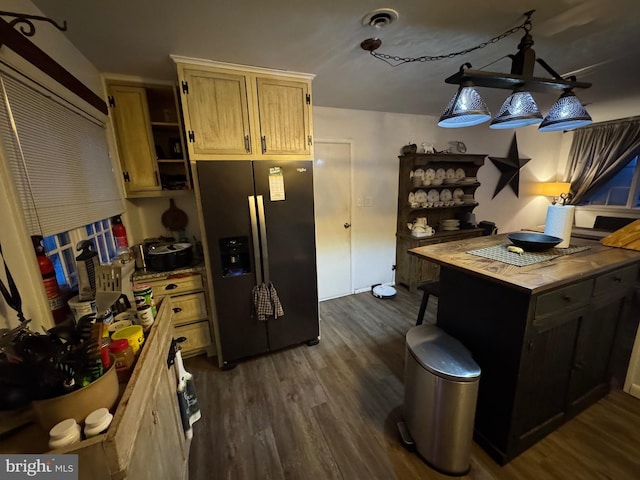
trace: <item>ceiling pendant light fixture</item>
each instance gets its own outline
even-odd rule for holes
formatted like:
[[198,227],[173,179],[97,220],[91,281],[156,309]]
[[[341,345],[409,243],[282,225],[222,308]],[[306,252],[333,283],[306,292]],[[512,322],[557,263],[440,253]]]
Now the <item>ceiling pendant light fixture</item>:
[[[499,112],[491,123],[490,128],[497,129],[517,128],[541,123],[542,116],[530,91],[545,92],[561,90],[565,91],[540,126],[539,131],[553,131],[570,129],[585,125],[585,121],[591,119],[585,109],[570,91],[575,88],[590,88],[590,83],[577,82],[575,76],[564,79],[541,58],[536,58],[535,52],[532,48],[534,42],[530,33],[533,10],[525,13],[526,19],[521,27],[525,32],[518,46],[518,53],[508,56],[512,61],[510,74],[467,69],[468,63],[462,66],[459,72],[445,79],[446,83],[463,85],[472,82],[475,86],[513,90],[512,94],[507,98]],[[536,63],[541,65],[553,78],[533,77]],[[449,125],[439,122],[440,126],[446,127]]]
[[537,124],[542,121],[542,115],[535,101],[530,93],[516,89],[504,102],[499,112],[490,124],[490,129],[500,129],[517,128]]
[[575,129],[592,123],[592,119],[582,104],[572,91],[568,90],[563,93],[555,104],[551,108],[539,127],[539,131],[545,132],[552,131],[561,131]]
[[458,90],[449,103],[439,120],[438,125],[447,128],[455,128],[466,127],[480,124],[489,120],[491,115],[485,103],[475,89],[471,83],[460,86]]
[[[408,57],[394,56],[376,52],[382,42],[378,39],[367,39],[361,43],[361,48],[367,51],[375,58],[381,60],[394,67],[407,63],[436,61],[453,58],[491,45],[521,30],[525,32],[519,44],[517,54],[508,55],[512,62],[510,73],[493,72],[482,70],[473,70],[470,63],[463,64],[457,73],[445,79],[446,83],[459,85],[458,90],[439,119],[438,125],[447,128],[456,128],[477,125],[490,119],[491,115],[484,101],[475,88],[482,87],[508,90],[513,91],[489,126],[493,129],[517,128],[541,123],[538,130],[543,132],[573,129],[591,123],[591,118],[573,93],[573,89],[585,89],[590,87],[592,83],[578,82],[575,76],[563,78],[542,59],[537,57],[532,47],[534,42],[530,32],[532,25],[531,19],[535,9],[524,13],[525,19],[522,24],[478,45],[455,52],[434,56]],[[544,120],[531,92],[547,92],[560,91],[564,92]],[[550,77],[534,77],[534,66],[541,65]]]

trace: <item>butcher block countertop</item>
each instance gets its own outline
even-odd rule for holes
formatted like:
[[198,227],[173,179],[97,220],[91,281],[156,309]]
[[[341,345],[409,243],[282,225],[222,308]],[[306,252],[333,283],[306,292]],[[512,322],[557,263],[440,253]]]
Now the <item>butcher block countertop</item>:
[[604,246],[599,241],[575,238],[571,239],[571,246],[590,246],[587,250],[558,257],[528,266],[516,266],[471,254],[465,252],[494,246],[511,244],[506,234],[499,234],[419,247],[409,250],[409,253],[445,267],[463,271],[486,279],[533,295],[580,279],[598,275],[609,270],[640,262],[640,252],[624,249]]

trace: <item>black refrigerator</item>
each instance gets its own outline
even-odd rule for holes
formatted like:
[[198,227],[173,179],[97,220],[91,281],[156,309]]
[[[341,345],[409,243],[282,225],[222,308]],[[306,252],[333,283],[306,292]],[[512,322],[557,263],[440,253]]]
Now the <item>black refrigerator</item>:
[[[197,161],[196,168],[210,268],[212,278],[220,347],[221,364],[225,367],[233,366],[240,359],[302,343],[317,344],[319,335],[313,179],[312,161],[247,161]],[[262,283],[274,285],[284,312],[282,317],[259,320],[254,304],[252,292],[254,287]]]

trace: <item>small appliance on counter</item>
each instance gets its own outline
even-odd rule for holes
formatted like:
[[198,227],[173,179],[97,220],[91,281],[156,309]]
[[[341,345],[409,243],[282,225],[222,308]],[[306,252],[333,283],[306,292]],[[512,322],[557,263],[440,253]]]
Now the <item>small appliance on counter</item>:
[[170,244],[150,245],[145,256],[145,261],[147,270],[158,271],[165,271],[185,267],[191,265],[193,257],[193,247],[191,243],[168,243]]

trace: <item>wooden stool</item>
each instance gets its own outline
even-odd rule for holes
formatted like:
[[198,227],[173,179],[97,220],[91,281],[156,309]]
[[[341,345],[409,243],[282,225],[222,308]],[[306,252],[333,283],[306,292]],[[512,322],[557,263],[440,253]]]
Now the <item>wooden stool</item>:
[[439,298],[440,286],[440,281],[424,282],[416,287],[418,289],[423,291],[423,295],[419,311],[416,322],[416,325],[422,325],[428,302],[429,296],[432,295]]

